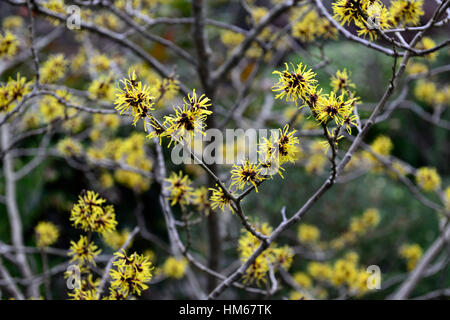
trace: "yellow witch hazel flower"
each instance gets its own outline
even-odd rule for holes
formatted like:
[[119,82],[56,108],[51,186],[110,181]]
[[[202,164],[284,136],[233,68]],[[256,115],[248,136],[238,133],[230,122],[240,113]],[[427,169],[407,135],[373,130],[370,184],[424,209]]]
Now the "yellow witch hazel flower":
[[0,112],[8,112],[12,110],[16,107],[17,103],[20,102],[25,95],[31,92],[31,82],[27,82],[26,78],[20,76],[20,73],[17,73],[16,79],[9,78],[8,82],[4,85],[0,85]]
[[220,38],[222,42],[226,47],[231,48],[238,47],[236,46],[240,45],[245,38],[245,34],[237,33],[233,31],[229,30],[223,30],[220,35]]
[[391,152],[394,146],[391,139],[387,136],[386,135],[382,135],[380,136],[379,136],[372,142],[371,147],[374,152],[380,155],[384,156],[388,156]]
[[231,200],[220,186],[216,187],[218,188],[209,188],[209,190],[213,193],[210,197],[211,204],[211,208],[214,210],[218,208],[220,208],[223,212],[227,206],[230,210],[234,210],[233,209],[231,205]]
[[[328,160],[325,154],[321,151],[320,153],[315,153],[311,155],[308,159],[306,164],[305,167],[306,172],[310,174],[312,173],[316,174],[320,174],[324,172],[324,169],[326,164]],[[322,149],[322,145],[321,148]]]
[[[353,280],[353,281],[349,286],[352,292],[353,293],[358,295],[359,296],[363,295],[365,293],[370,290],[368,287],[368,283],[370,275],[364,268],[360,268],[362,269],[357,270],[357,273]],[[374,280],[375,279],[370,280],[373,282]]]
[[330,129],[327,127],[326,129],[329,139],[331,139],[331,143],[328,139],[324,139],[320,141],[319,142],[319,143],[322,147],[324,151],[324,154],[328,154],[327,153],[330,147],[334,147],[338,148],[339,140],[341,140],[344,136],[339,134],[337,127],[334,131],[333,128],[330,132]]
[[294,281],[297,283],[302,287],[307,289],[311,287],[312,283],[312,281],[311,279],[306,273],[302,272],[296,272],[293,276]]
[[350,226],[349,228],[351,232],[358,235],[362,235],[369,231],[377,226],[380,220],[380,214],[378,210],[374,208],[369,208],[364,212],[362,216],[353,218],[351,221]]
[[98,79],[94,80],[90,85],[88,89],[88,91],[92,98],[97,99],[103,99],[109,101],[113,101],[114,99],[114,88],[113,86],[114,80],[111,74],[107,76],[102,76]]
[[118,128],[120,123],[120,121],[119,117],[115,114],[95,114],[92,118],[94,126],[94,127],[103,129],[114,130]]
[[450,85],[446,85],[441,88],[439,88],[434,99],[434,103],[438,105],[446,106],[450,106]]
[[179,90],[179,82],[175,75],[171,75],[166,78],[159,77],[156,73],[152,72],[148,72],[146,78],[151,88],[151,92],[156,98],[156,107],[162,107],[166,106],[167,102],[171,100],[175,97]]
[[281,247],[275,248],[272,249],[273,259],[273,265],[276,267],[281,267],[287,270],[289,269],[292,263],[293,259],[294,253],[293,249],[286,245]]
[[[435,41],[429,37],[423,37],[419,43],[417,44],[415,48],[419,50],[428,50],[434,48],[436,45]],[[434,61],[436,58],[438,54],[438,53],[437,49],[436,51],[426,54],[424,56],[427,60]]]
[[0,34],[0,58],[5,57],[11,58],[17,53],[19,41],[18,41],[16,36],[9,31],[6,31],[5,35]]
[[360,22],[365,20],[363,15],[366,11],[370,1],[368,0],[338,0],[332,4],[334,14],[333,18],[341,23],[341,25],[350,24],[352,21],[356,23]]
[[190,105],[191,111],[192,113],[201,115],[201,114],[205,115],[209,115],[213,112],[207,109],[211,106],[211,100],[204,94],[198,97],[197,96],[195,89],[194,88],[192,95],[188,94],[188,100],[184,99],[184,101],[186,105]]
[[[150,111],[154,110],[153,106],[154,104],[154,98],[151,94],[150,89],[147,85],[143,85],[141,81],[137,81],[135,70],[130,70],[128,77],[120,81],[122,82],[123,88],[118,87],[116,90],[116,98],[114,102],[117,106],[115,108],[119,111],[121,115],[126,112],[131,108],[133,118],[134,117],[133,123],[134,127],[140,119],[152,118]],[[144,129],[147,130],[147,129],[144,122]]]
[[298,229],[298,238],[301,242],[309,244],[313,244],[318,242],[320,239],[320,230],[316,227],[312,225],[306,224],[301,224]]
[[346,92],[352,88],[355,88],[355,84],[351,82],[350,77],[350,73],[345,69],[341,70],[337,70],[336,74],[332,75],[330,84],[333,89],[334,92],[339,92],[343,93]]
[[142,291],[147,289],[148,287],[147,283],[152,279],[152,271],[154,268],[146,255],[140,255],[135,252],[128,256],[125,251],[123,250],[114,254],[118,258],[113,264],[117,269],[111,269],[110,274],[112,279],[111,286],[112,289],[119,292],[126,297],[130,294],[134,294],[141,295]]
[[108,189],[114,186],[114,179],[112,175],[108,172],[104,172],[100,175],[99,180],[100,184],[103,188]]
[[395,0],[391,2],[390,13],[390,17],[391,23],[395,26],[408,25],[412,25],[414,26],[419,24],[420,18],[424,13],[422,6],[423,6],[423,0]]
[[172,74],[165,78],[163,78],[158,74],[151,69],[146,65],[142,63],[131,65],[130,70],[139,70],[139,74],[140,78],[144,80],[149,86],[151,95],[155,97],[155,107],[165,107],[168,101],[173,99],[179,90],[179,82],[176,75]]
[[[42,6],[56,13],[65,14],[66,12],[64,1],[65,0],[47,0],[49,1],[41,2]],[[58,19],[52,18],[47,18],[55,25],[59,25],[60,21]]]
[[[66,108],[64,104],[59,101],[56,97],[48,95],[50,96],[46,96],[40,101],[39,106],[40,113],[41,113],[43,118],[46,122],[50,122],[58,118],[63,118],[66,114],[65,112]],[[62,99],[69,102],[72,98],[71,94],[65,90],[56,90],[56,94]],[[67,111],[72,111],[75,109],[67,109]]]
[[373,228],[377,226],[380,220],[380,213],[378,209],[374,208],[369,208],[365,210],[361,218],[367,229],[368,228]]
[[56,54],[58,55],[53,55],[48,58],[43,64],[40,70],[41,78],[42,83],[54,83],[63,77],[67,69],[69,62],[65,58],[63,54]]
[[[390,155],[394,147],[394,145],[392,141],[389,136],[384,135],[380,135],[370,144],[370,148],[371,146],[373,152],[381,156],[385,157]],[[363,152],[363,157],[373,163],[377,164],[378,162],[377,158],[370,153],[368,152]]]
[[208,190],[206,187],[202,186],[194,190],[192,203],[196,206],[199,212],[203,212],[205,215],[209,215],[211,207],[211,204],[208,198]]
[[299,139],[294,136],[296,130],[289,131],[289,125],[285,125],[284,130],[279,129],[280,135],[277,141],[276,145],[277,145],[280,158],[280,164],[288,162],[295,162],[298,149],[297,145],[299,144]]
[[[211,106],[210,99],[203,94],[198,97],[194,88],[192,95],[188,94],[188,98],[183,100],[184,104],[181,106],[175,106],[174,109],[175,113],[165,117],[165,120],[162,126],[155,121],[156,125],[151,124],[155,130],[157,135],[170,137],[172,142],[176,143],[185,140],[190,141],[195,134],[198,133],[204,135],[204,129],[206,126],[205,122],[207,118],[207,116],[213,112],[207,109]],[[158,135],[158,131],[164,131]]]
[[101,252],[95,244],[89,242],[86,236],[80,236],[79,242],[72,241],[68,255],[72,257],[71,262],[76,261],[82,265],[90,263],[96,265],[94,260]]
[[[266,276],[270,269],[270,262],[274,261],[270,249],[264,251],[261,255],[259,255],[249,268],[246,271],[244,278],[244,282],[252,282],[256,280],[257,284],[259,284],[266,281]],[[247,232],[239,238],[238,252],[242,262],[249,258],[259,245],[260,241],[250,233]],[[273,230],[266,224],[263,224],[258,231],[262,231],[268,234]]]
[[284,179],[282,172],[286,170],[280,165],[280,161],[275,154],[270,154],[269,150],[273,149],[273,147],[270,143],[270,141],[261,143],[263,150],[257,151],[261,154],[263,158],[259,160],[259,165],[261,169],[261,175],[265,178],[273,178],[273,175],[277,173]]
[[166,129],[162,136],[170,136],[173,142],[181,141],[186,140],[190,140],[195,133],[204,134],[206,115],[201,113],[194,112],[189,105],[183,105],[174,107],[175,115],[165,116],[165,120],[163,125]]
[[159,143],[162,144],[162,139],[164,132],[165,134],[166,129],[163,125],[158,122],[155,118],[151,118],[149,123],[152,129],[152,130],[147,136],[148,139],[151,139],[159,137]]
[[[105,155],[117,161],[125,163],[129,165],[147,172],[151,171],[153,163],[151,158],[147,157],[146,153],[145,142],[146,144],[145,134],[141,133],[133,133],[131,136],[125,139],[115,139],[106,142],[103,148]],[[114,175],[117,181],[122,184],[138,193],[141,193],[145,191],[150,187],[151,179],[140,174],[122,169],[116,169]]]
[[95,16],[94,23],[99,26],[112,30],[117,30],[120,28],[121,24],[121,20],[118,19],[114,14],[105,12],[102,12]]
[[35,226],[36,242],[38,247],[41,248],[47,247],[53,245],[58,240],[59,236],[59,230],[57,226],[50,222],[44,221],[41,222],[40,221],[36,227]]
[[415,97],[420,100],[426,103],[431,105],[434,101],[436,96],[437,90],[437,88],[434,82],[422,79],[416,83],[416,85],[414,91]]
[[97,232],[102,234],[108,231],[115,230],[117,224],[114,208],[112,205],[103,205],[107,201],[104,199],[99,197],[99,195],[93,191],[88,191],[81,195],[79,197],[78,203],[74,205],[71,211],[70,221],[72,221],[74,226],[82,229],[85,231]]
[[172,206],[176,204],[185,205],[189,204],[191,202],[193,194],[193,189],[191,186],[191,181],[187,175],[183,175],[181,170],[178,175],[173,171],[169,177],[165,179],[168,183],[165,190],[169,191],[169,198]]
[[179,82],[176,77],[177,76],[170,76],[168,77],[163,79],[159,87],[159,92],[160,94],[159,99],[163,102],[167,100],[173,99],[174,97],[178,92],[180,88],[179,86]]
[[299,39],[304,42],[311,42],[315,40],[316,35],[319,31],[320,21],[321,21],[316,11],[312,10],[305,14],[304,18],[300,21],[296,22],[292,27],[292,36]]
[[378,1],[374,1],[368,5],[366,13],[366,19],[364,20],[355,21],[356,26],[360,29],[357,32],[359,36],[363,36],[364,37],[369,36],[370,41],[376,40],[378,38],[378,34],[379,30],[384,30],[389,29],[390,25],[389,20],[390,17],[388,9],[382,3]]
[[419,62],[413,62],[406,65],[406,72],[411,75],[412,75],[429,72],[428,71],[428,69],[427,65],[424,64]]
[[307,267],[308,272],[311,277],[320,281],[324,281],[328,280],[331,276],[333,271],[331,266],[325,263],[319,262],[310,262]]
[[187,260],[183,258],[184,259],[178,259],[174,257],[170,257],[169,256],[163,265],[162,270],[163,268],[163,273],[168,277],[177,279],[181,279],[185,274],[187,266]]
[[275,167],[288,162],[294,163],[297,158],[299,139],[295,136],[296,130],[289,131],[289,125],[285,125],[284,129],[279,129],[279,133],[271,135],[270,139],[263,138],[261,143],[259,145],[259,152],[263,159],[260,163],[262,169],[261,174],[266,176],[274,172],[270,170],[277,169],[277,172],[283,177],[280,171],[282,168]]
[[331,276],[331,282],[337,286],[344,285],[342,284],[352,285],[356,279],[358,270],[357,271],[357,266],[355,262],[347,259],[339,259],[335,262]]
[[352,127],[357,127],[358,125],[358,120],[359,120],[358,116],[353,113],[353,106],[352,108],[348,108],[343,112],[339,122],[347,131],[349,135],[351,135],[352,129]]
[[339,21],[343,25],[348,24],[349,26],[352,21],[358,28],[358,36],[369,36],[371,41],[377,39],[379,30],[384,30],[390,27],[390,11],[385,7],[381,1],[377,0],[339,0],[333,3],[334,18]]
[[420,259],[423,253],[422,249],[419,244],[405,244],[400,247],[399,252],[400,256],[406,259],[407,265],[407,269],[410,270],[414,269],[417,263]]
[[297,104],[298,99],[307,100],[309,95],[315,92],[317,80],[315,78],[316,74],[310,69],[306,70],[307,66],[300,62],[295,68],[293,64],[291,64],[293,71],[290,71],[287,63],[285,63],[285,71],[274,71],[273,73],[279,75],[279,81],[272,87],[272,91],[279,92],[275,98],[278,99],[282,99],[286,96],[286,101],[293,101]]
[[23,18],[20,16],[8,16],[10,17],[5,17],[3,20],[2,27],[6,30],[10,30],[19,28],[23,26],[24,22]]
[[[270,247],[260,254],[247,270],[243,277],[244,283],[256,281],[258,285],[265,282],[270,268],[282,267],[287,270],[289,269],[292,262],[293,252],[289,246],[278,247],[273,242]],[[243,235],[239,238],[238,251],[241,261],[246,261],[260,245],[261,241],[249,232],[247,230],[243,230]],[[261,224],[254,227],[260,233],[266,236],[270,235],[273,229],[266,223]]]
[[69,137],[66,137],[58,142],[57,147],[58,150],[63,156],[68,157],[72,157],[81,155],[83,149],[80,143],[77,141]]
[[103,237],[104,242],[110,247],[115,250],[119,250],[124,244],[128,238],[130,234],[130,233],[127,229],[120,231],[110,231],[106,232],[102,235]]
[[105,54],[97,54],[90,59],[90,64],[94,70],[95,71],[100,72],[104,72],[110,70],[111,61],[110,60]]
[[416,175],[416,181],[419,186],[425,191],[427,192],[432,191],[434,191],[440,188],[441,184],[441,179],[436,169],[435,168],[427,167],[422,167],[417,170]]
[[265,179],[260,175],[261,171],[259,164],[253,164],[246,160],[242,164],[238,165],[234,164],[231,173],[231,178],[232,182],[231,186],[236,185],[238,189],[242,189],[248,184],[252,184],[255,188],[256,192],[258,192],[257,185]]
[[343,120],[347,118],[352,111],[354,106],[353,104],[357,100],[354,98],[345,99],[344,93],[338,96],[334,91],[329,94],[320,96],[313,110],[315,112],[317,120],[322,123],[328,123],[332,119],[334,119],[337,125],[342,124]]
[[268,11],[267,8],[263,7],[256,7],[251,10],[252,18],[254,19],[255,23],[257,23],[266,15]]
[[318,35],[319,35],[325,39],[330,39],[337,40],[338,38],[338,30],[333,26],[329,20],[324,17],[320,18],[320,23],[317,31]]
[[78,289],[76,287],[72,293],[68,293],[68,295],[71,299],[69,300],[98,300],[98,298],[99,298],[97,293],[96,290],[90,290]]
[[301,7],[293,7],[289,12],[290,16],[290,20],[292,24],[292,36],[299,39],[303,42],[309,42],[314,40],[318,37],[322,37],[324,39],[337,39],[338,35],[338,31],[329,21],[329,20],[322,16],[320,16],[316,10],[311,10],[311,8],[307,6]]

